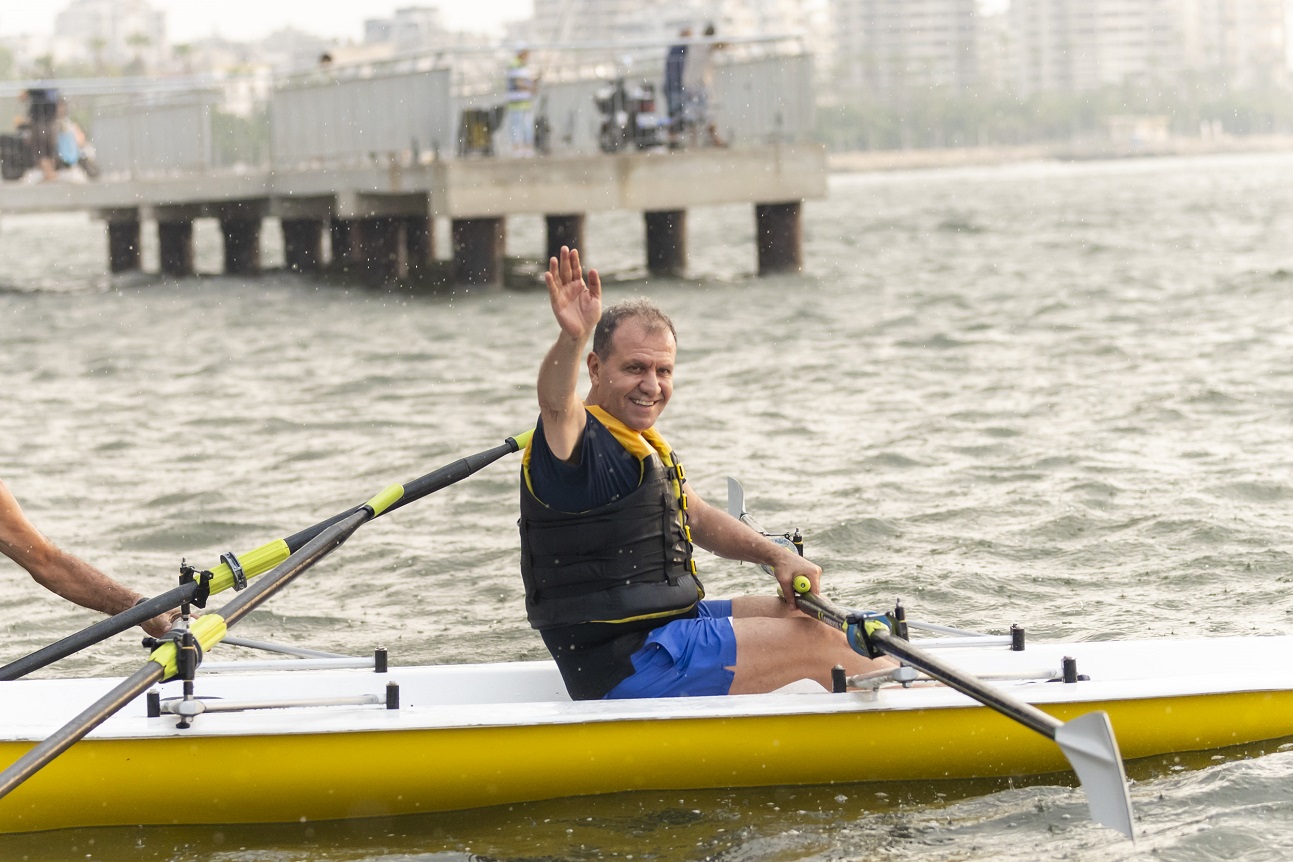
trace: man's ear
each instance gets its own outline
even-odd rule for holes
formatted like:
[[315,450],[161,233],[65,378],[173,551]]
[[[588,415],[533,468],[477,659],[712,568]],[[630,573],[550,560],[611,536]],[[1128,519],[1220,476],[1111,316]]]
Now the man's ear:
[[589,374],[590,382],[593,386],[597,386],[600,367],[600,360],[596,353],[590,351],[587,358],[587,366]]

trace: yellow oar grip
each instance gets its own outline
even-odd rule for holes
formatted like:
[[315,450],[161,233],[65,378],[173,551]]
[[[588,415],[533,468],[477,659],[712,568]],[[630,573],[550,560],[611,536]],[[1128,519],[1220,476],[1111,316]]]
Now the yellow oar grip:
[[[227,633],[227,626],[224,618],[217,614],[211,613],[198,618],[191,623],[190,630],[205,653],[221,641]],[[150,660],[162,666],[164,670],[164,679],[169,679],[178,673],[178,647],[175,641],[168,641],[155,649],[150,656]]]
[[400,500],[404,494],[404,487],[399,484],[392,484],[368,501],[366,505],[374,512],[374,516],[380,515],[392,505]]
[[535,429],[531,429],[521,434],[515,435],[511,438],[516,444],[519,450],[517,451],[526,449],[533,435]]
[[811,581],[806,576],[800,575],[794,578],[792,582],[793,588],[797,594],[805,594],[811,592]]
[[[266,544],[238,557],[245,575],[249,578],[270,570],[290,556],[290,551],[285,541],[280,539]],[[210,592],[215,593],[232,587],[234,583],[232,571],[227,563],[222,563],[211,570],[213,575],[210,586]]]

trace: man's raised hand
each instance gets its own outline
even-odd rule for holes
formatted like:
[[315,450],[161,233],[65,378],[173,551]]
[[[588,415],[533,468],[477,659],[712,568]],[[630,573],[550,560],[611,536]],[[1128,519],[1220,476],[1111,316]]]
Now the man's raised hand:
[[583,343],[592,334],[601,316],[601,285],[597,271],[590,269],[585,282],[577,251],[564,246],[560,249],[560,257],[550,258],[549,270],[545,273],[545,281],[548,288],[553,313],[563,332]]

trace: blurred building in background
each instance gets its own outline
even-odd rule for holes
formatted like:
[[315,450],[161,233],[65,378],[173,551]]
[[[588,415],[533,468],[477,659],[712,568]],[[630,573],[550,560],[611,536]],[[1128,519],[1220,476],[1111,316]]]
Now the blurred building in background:
[[712,22],[720,35],[731,38],[805,33],[811,4],[803,0],[535,0],[533,21],[519,23],[514,29],[514,35],[528,34],[528,40],[538,43],[561,43],[576,40],[582,43],[605,43],[668,39],[677,36],[682,27],[701,28]]
[[438,7],[424,6],[411,6],[396,9],[390,17],[367,18],[364,22],[363,42],[367,44],[381,43],[390,45],[395,53],[404,53],[444,47],[453,41],[453,34],[445,27],[441,11]]
[[836,38],[836,83],[888,101],[903,100],[910,91],[940,87],[966,91],[978,85],[978,23],[975,0],[833,0],[831,7]]
[[1240,87],[1282,81],[1286,74],[1284,0],[1015,0],[1009,9],[1015,61],[1012,84],[1019,93],[1054,90],[1081,91],[1133,81],[1177,82],[1199,74]]
[[81,63],[95,69],[128,69],[137,75],[158,66],[170,55],[164,12],[153,8],[146,0],[72,0],[55,18],[54,63]]
[[1237,87],[1281,83],[1287,78],[1285,0],[1013,0],[989,4],[981,0],[830,0],[830,10],[835,42],[835,80],[842,87],[881,101],[896,101],[913,91],[932,88],[967,90],[1004,88],[1019,94],[1083,91],[1138,82],[1176,83],[1199,75]]

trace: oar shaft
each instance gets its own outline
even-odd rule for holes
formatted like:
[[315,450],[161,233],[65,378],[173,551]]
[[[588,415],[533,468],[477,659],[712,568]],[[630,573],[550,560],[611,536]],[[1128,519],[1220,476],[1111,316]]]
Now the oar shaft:
[[[954,689],[994,709],[1037,732],[1053,739],[1062,722],[1031,705],[1011,697],[971,675],[955,669],[940,659],[883,629],[871,632],[871,638],[882,652],[904,661]],[[818,594],[807,593],[796,596],[797,605],[800,609],[837,628],[845,630],[849,624],[847,612]]]
[[[502,457],[518,450],[520,445],[515,438],[508,438],[505,443],[491,449],[461,459],[404,484],[404,495],[385,511],[393,511],[457,482],[469,476]],[[324,530],[363,509],[364,504],[360,504],[284,539],[289,551],[295,551]]]
[[1031,705],[1007,695],[995,688],[983,683],[976,677],[962,672],[946,664],[931,654],[912,645],[909,641],[880,630],[872,634],[872,638],[886,654],[903,660],[934,678],[1035,731],[1053,740],[1062,722]]
[[62,728],[29,750],[0,774],[0,798],[2,798],[111,716],[162,678],[163,668],[151,660],[133,675],[86,709]]
[[[173,658],[175,644],[166,644],[154,652],[154,657],[138,671],[53,734],[26,753],[0,774],[0,799],[6,795],[98,726],[173,670],[159,656],[169,650]],[[198,624],[223,621],[222,630],[235,623],[345,541],[361,526],[375,516],[371,501],[357,512],[321,533],[210,617],[203,617]]]
[[[196,582],[182,585],[132,608],[94,624],[0,668],[0,681],[17,679],[144,622],[193,598],[198,588]],[[404,494],[381,513],[396,509],[459,481],[508,454],[521,450],[528,442],[531,431],[508,438],[503,444],[443,466],[404,485]],[[269,543],[240,556],[245,574],[250,578],[267,571],[329,528],[365,509],[366,504],[360,504],[294,534],[283,540]],[[223,563],[214,570],[216,574],[210,587],[212,593],[222,591],[233,583],[228,564]]]
[[84,629],[12,662],[0,668],[0,681],[15,680],[76,652],[143,623],[157,615],[175,608],[192,598],[196,590],[196,583],[182,585],[113,616],[102,620]]
[[361,526],[375,516],[371,509],[364,506],[344,520],[337,523],[322,532],[293,553],[289,558],[239,593],[217,612],[230,627],[265,600],[282,589],[298,575],[344,542]]

